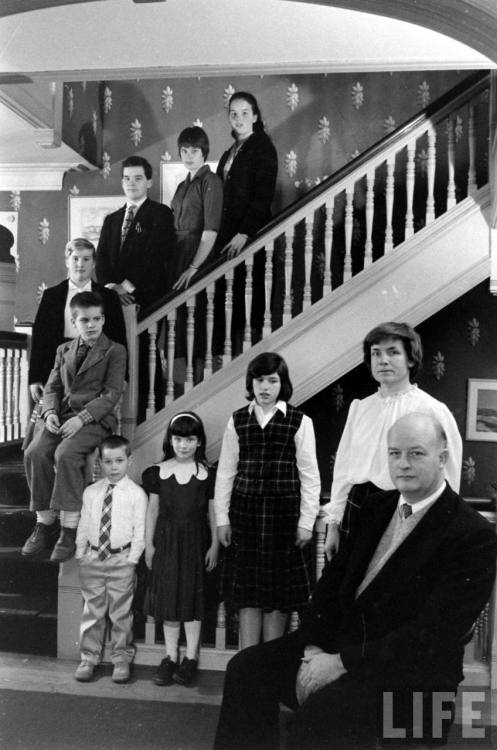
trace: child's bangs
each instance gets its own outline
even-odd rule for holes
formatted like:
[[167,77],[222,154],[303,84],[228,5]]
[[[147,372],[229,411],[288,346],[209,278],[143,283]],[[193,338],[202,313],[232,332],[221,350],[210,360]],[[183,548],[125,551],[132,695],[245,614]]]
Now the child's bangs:
[[189,437],[193,436],[197,437],[201,437],[201,427],[199,423],[192,418],[186,416],[176,418],[170,428],[170,432],[171,436],[175,435],[181,437]]

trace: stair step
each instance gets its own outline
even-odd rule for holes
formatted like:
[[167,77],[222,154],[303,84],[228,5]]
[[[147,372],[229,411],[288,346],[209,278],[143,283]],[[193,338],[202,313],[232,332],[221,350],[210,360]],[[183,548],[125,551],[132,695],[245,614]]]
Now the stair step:
[[0,499],[3,505],[21,506],[25,507],[29,506],[29,490],[25,475],[23,461],[23,454],[19,444],[2,447],[0,450]]
[[31,614],[13,610],[5,612],[0,611],[0,651],[7,651],[21,653],[27,653],[48,656],[56,656],[57,650],[57,617],[55,613]]
[[25,616],[34,616],[41,615],[56,618],[55,604],[48,596],[40,595],[29,595],[18,593],[10,593],[0,592],[0,615]]
[[0,506],[0,547],[18,547],[22,546],[34,528],[35,518],[34,514],[24,506],[14,505],[6,505],[2,503]]
[[59,566],[47,560],[40,560],[23,557],[20,552],[20,547],[1,547],[0,552],[0,592],[5,596],[13,595],[40,596],[48,598],[51,603],[50,607],[52,611],[56,611],[58,577],[59,571]]

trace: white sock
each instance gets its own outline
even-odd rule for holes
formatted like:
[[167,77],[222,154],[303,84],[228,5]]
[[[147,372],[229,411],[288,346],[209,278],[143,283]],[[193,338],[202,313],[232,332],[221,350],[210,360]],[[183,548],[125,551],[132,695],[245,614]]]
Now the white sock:
[[61,511],[60,516],[60,521],[61,527],[76,529],[78,525],[81,513],[77,511]]
[[170,656],[174,662],[178,662],[178,647],[180,632],[180,622],[164,622],[163,626],[164,638],[165,640],[166,656]]
[[191,659],[198,659],[199,641],[200,643],[201,621],[199,620],[193,620],[195,621],[185,622],[184,624],[186,639],[186,658]]
[[36,521],[45,525],[52,525],[55,521],[57,517],[55,511],[50,509],[46,510],[36,511]]

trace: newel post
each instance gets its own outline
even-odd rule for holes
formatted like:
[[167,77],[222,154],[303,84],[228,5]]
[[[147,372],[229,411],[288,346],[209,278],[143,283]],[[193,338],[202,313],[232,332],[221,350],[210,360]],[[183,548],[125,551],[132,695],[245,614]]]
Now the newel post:
[[125,437],[132,440],[136,426],[137,419],[138,399],[139,386],[138,377],[139,370],[138,366],[139,346],[139,340],[137,334],[137,309],[136,305],[128,305],[123,307],[123,311],[126,329],[128,352],[128,383],[124,393],[121,415],[122,432]]

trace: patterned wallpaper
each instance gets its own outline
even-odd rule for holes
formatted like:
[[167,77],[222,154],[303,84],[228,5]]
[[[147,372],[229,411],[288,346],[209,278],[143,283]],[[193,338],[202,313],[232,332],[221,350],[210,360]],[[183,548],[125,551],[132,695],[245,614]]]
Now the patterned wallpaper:
[[41,288],[59,281],[65,274],[62,249],[68,237],[68,195],[103,196],[121,195],[119,162],[130,153],[140,153],[153,164],[155,179],[150,196],[159,200],[159,168],[161,159],[177,161],[176,139],[181,129],[193,123],[203,124],[211,140],[211,159],[216,160],[231,143],[226,111],[227,98],[235,90],[250,90],[258,98],[266,125],[278,151],[280,167],[274,207],[275,213],[289,204],[326,176],[335,171],[468,75],[469,71],[424,71],[403,73],[393,73],[281,75],[103,82],[74,82],[65,84],[63,139],[98,168],[94,172],[67,172],[61,192],[0,193],[0,210],[18,209],[20,270],[17,292],[16,317],[19,322],[32,322]]
[[[468,379],[497,379],[497,359],[494,334],[497,329],[497,299],[489,293],[487,281],[478,285],[440,312],[423,322],[417,329],[423,341],[424,363],[417,379],[419,387],[448,405],[456,420],[463,438],[463,470],[461,493],[466,497],[488,498],[497,495],[497,490],[491,487],[491,482],[497,482],[497,443],[465,439]],[[376,386],[365,366],[361,365],[305,403],[302,408],[314,419],[323,491],[329,493],[333,467],[333,461],[351,401],[355,398],[362,398],[376,391]]]

